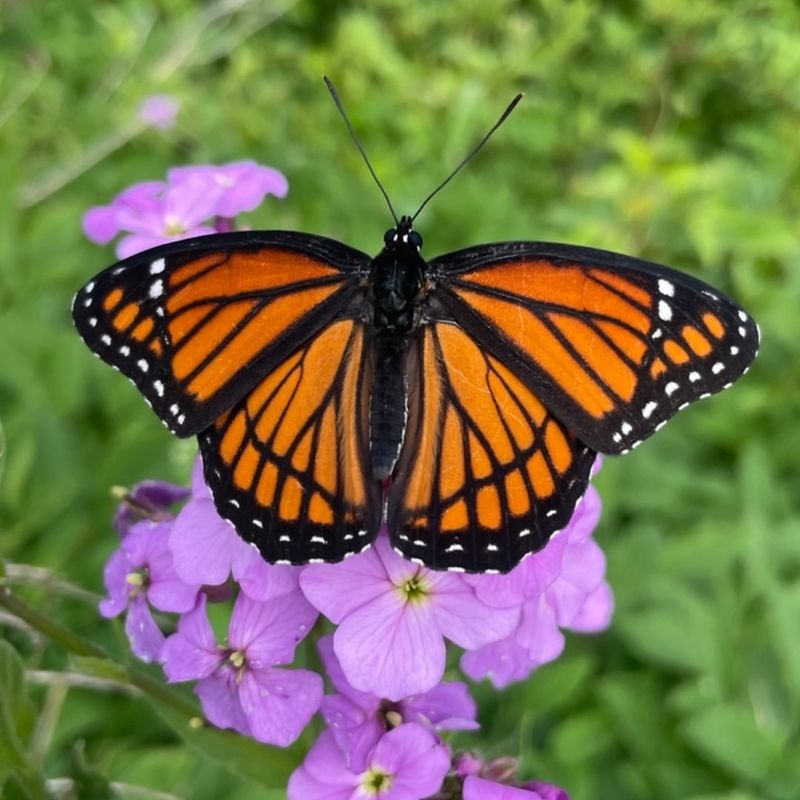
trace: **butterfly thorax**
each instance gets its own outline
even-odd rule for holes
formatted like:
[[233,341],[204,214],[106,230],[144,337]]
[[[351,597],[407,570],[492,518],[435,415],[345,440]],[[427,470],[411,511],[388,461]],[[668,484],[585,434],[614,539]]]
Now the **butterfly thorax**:
[[384,239],[385,247],[372,262],[370,276],[373,298],[375,328],[378,333],[408,335],[414,326],[415,302],[422,285],[425,262],[420,254],[422,239],[411,227],[411,222],[407,217],[403,217],[397,227],[386,232]]
[[370,440],[372,456],[373,475],[376,480],[383,480],[391,475],[404,437],[407,417],[407,394],[405,361],[409,337],[416,324],[417,301],[423,281],[425,263],[420,254],[422,241],[418,234],[411,230],[411,221],[404,216],[397,227],[387,232],[384,238],[385,247],[372,262],[370,276],[374,330],[376,335],[375,381],[370,406]]

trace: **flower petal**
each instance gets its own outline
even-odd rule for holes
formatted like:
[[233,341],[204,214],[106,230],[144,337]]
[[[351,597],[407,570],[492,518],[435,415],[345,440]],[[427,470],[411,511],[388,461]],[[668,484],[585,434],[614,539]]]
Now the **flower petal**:
[[437,730],[471,730],[480,727],[476,721],[477,708],[466,684],[459,682],[446,682],[440,684],[428,692],[407,698],[400,703],[404,722],[415,722]]
[[228,639],[231,647],[244,652],[248,664],[256,669],[293,662],[295,646],[307,635],[316,620],[318,613],[298,590],[271,599],[268,603],[259,603],[241,592],[235,603],[229,626]]
[[413,604],[408,602],[394,589],[352,613],[342,622],[334,635],[334,649],[347,679],[355,688],[395,701],[411,695],[431,690],[442,678],[445,660],[445,647],[428,599]]
[[116,236],[120,229],[117,217],[117,210],[112,206],[94,206],[83,215],[82,224],[84,233],[90,241],[103,245],[107,244]]
[[185,231],[194,228],[216,215],[218,203],[222,193],[221,189],[211,176],[193,174],[175,183],[170,183],[165,193],[164,219],[166,224],[179,226]]
[[515,629],[519,620],[519,608],[490,608],[477,598],[474,589],[459,576],[436,572],[431,586],[432,598],[432,606],[437,626],[443,635],[465,649],[474,649],[490,642],[505,638]]
[[551,605],[543,596],[538,599],[525,604],[520,624],[515,634],[516,641],[523,647],[527,648],[530,659],[540,665],[556,659],[564,649],[564,637],[558,626],[555,614]]
[[155,622],[143,595],[140,595],[132,599],[129,607],[125,625],[126,633],[131,643],[131,648],[135,655],[142,660],[147,662],[159,660],[165,639],[163,634]]
[[222,654],[218,647],[205,610],[205,598],[202,594],[194,610],[181,616],[178,626],[178,631],[167,639],[163,646],[161,657],[168,682],[177,682],[207,677],[222,663]]
[[527,649],[518,644],[512,636],[499,642],[489,644],[477,650],[468,651],[463,654],[460,661],[461,669],[467,676],[476,681],[488,678],[495,688],[502,689],[514,682],[526,680],[539,663],[531,660]]
[[115,250],[116,254],[119,259],[124,259],[136,254],[165,243],[169,241],[169,237],[152,235],[134,234],[122,238],[117,244]]
[[614,597],[610,586],[605,580],[588,596],[572,621],[566,627],[571,630],[583,633],[595,633],[606,629],[610,623],[614,608]]
[[370,604],[377,598],[393,588],[387,577],[382,561],[375,552],[375,547],[370,547],[362,553],[337,564],[310,565],[304,568],[300,575],[300,586],[307,599],[320,611],[334,623],[339,624],[346,617],[357,609]]
[[239,584],[241,588],[251,599],[263,602],[287,593],[298,590],[299,584],[300,567],[289,565],[275,565],[267,563],[261,556],[257,549],[244,543],[245,547],[237,549],[234,553],[232,568],[233,577]]
[[338,747],[330,731],[324,731],[308,753],[303,764],[293,772],[289,780],[287,791],[288,800],[350,800],[358,782],[358,777],[347,769],[343,753]]
[[177,574],[188,584],[204,584],[217,585],[226,581],[230,573],[232,561],[236,551],[242,541],[230,525],[218,515],[212,501],[192,498],[180,512],[174,522],[169,539],[169,547],[172,553]]
[[307,670],[291,670],[269,668],[260,670],[246,669],[239,685],[239,696],[253,736],[260,741],[281,746],[288,746],[298,737],[319,707],[323,696],[323,682],[319,675]]
[[371,713],[377,709],[380,703],[380,698],[373,694],[359,691],[350,685],[343,671],[334,651],[333,636],[329,634],[321,638],[317,643],[317,648],[325,670],[335,689],[362,709]]
[[130,563],[126,552],[120,547],[111,555],[104,568],[104,582],[109,596],[100,602],[99,607],[100,612],[104,617],[109,618],[119,615],[128,605],[129,594],[131,588],[126,579],[130,571]]
[[421,726],[414,724],[404,724],[386,733],[377,744],[370,758],[370,767],[385,770],[394,776],[390,790],[383,795],[382,800],[401,800],[416,798],[427,798],[439,790],[450,767],[450,757],[446,748],[438,738]]
[[359,773],[366,769],[368,756],[386,730],[377,715],[378,706],[371,712],[360,707],[345,695],[330,695],[323,698],[320,708],[320,713],[345,756],[349,768],[354,772]]
[[248,721],[241,704],[234,674],[230,669],[225,668],[199,681],[195,688],[195,692],[200,699],[205,716],[217,727],[225,729],[232,729],[246,736],[252,735]]
[[[543,796],[535,791],[524,788],[498,783],[474,776],[470,776],[465,779],[463,790],[463,800],[559,800],[555,797]],[[563,800],[570,800],[566,796]]]

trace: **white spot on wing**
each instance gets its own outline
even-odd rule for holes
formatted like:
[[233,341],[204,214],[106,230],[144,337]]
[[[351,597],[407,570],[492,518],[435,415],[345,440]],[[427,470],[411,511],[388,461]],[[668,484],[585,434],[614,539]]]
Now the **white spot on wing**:
[[146,373],[148,371],[149,367],[148,362],[144,359],[140,359],[137,361],[137,365],[141,371]]
[[622,434],[627,436],[627,435],[631,433],[632,429],[632,426],[627,422],[623,422],[621,426],[621,430]]
[[663,300],[659,300],[658,307],[658,315],[661,320],[666,321],[670,321],[672,318],[672,310],[670,306],[667,302]]
[[724,370],[725,366],[723,362],[716,362],[712,367],[711,369],[713,374],[718,374],[722,371]]
[[149,298],[156,299],[161,296],[164,292],[163,281],[160,279],[156,279],[151,285],[149,289]]
[[646,404],[642,410],[642,416],[646,419],[650,417],[657,406],[657,402],[651,401]]
[[671,396],[674,392],[678,390],[679,386],[677,382],[672,381],[667,383],[665,387],[665,392],[667,396]]
[[153,382],[153,386],[155,390],[159,397],[163,397],[164,393],[164,385],[161,380],[157,380]]
[[158,274],[164,271],[165,267],[165,259],[161,258],[153,261],[150,265],[150,274]]
[[105,334],[104,333],[101,337],[101,342],[106,345],[110,345],[111,343],[111,339],[109,335]]
[[701,376],[699,372],[695,371],[691,371],[693,372],[690,372],[689,377],[690,382],[697,382],[701,380]]
[[673,297],[674,295],[674,285],[670,282],[664,279],[658,279],[658,289],[660,293],[666,296]]

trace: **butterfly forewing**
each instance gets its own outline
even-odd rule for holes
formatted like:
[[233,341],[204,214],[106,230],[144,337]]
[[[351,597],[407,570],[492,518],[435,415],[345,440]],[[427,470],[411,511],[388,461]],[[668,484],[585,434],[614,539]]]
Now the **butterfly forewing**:
[[125,260],[99,274],[78,292],[72,309],[81,336],[96,354],[129,377],[171,431],[183,437],[206,428],[243,396],[282,359],[315,334],[356,299],[359,276],[369,263],[367,255],[325,238],[286,232],[241,233],[197,238],[159,247]]
[[552,415],[533,391],[508,367],[484,349],[459,325],[443,321],[422,327],[409,355],[409,421],[388,502],[388,523],[393,545],[408,557],[433,567],[477,571],[509,571],[525,554],[541,549],[554,532],[564,527],[585,490],[595,455]]
[[436,287],[431,295],[475,340],[512,370],[539,396],[546,407],[578,438],[600,452],[621,453],[637,445],[688,403],[726,388],[747,369],[758,349],[759,333],[755,322],[730,300],[702,282],[668,268],[605,251],[562,245],[523,242],[481,246],[446,255],[430,263]]
[[241,537],[255,544],[266,559],[272,562],[336,561],[369,545],[380,524],[380,504],[377,484],[370,479],[368,445],[368,396],[373,356],[363,325],[350,319],[334,321],[264,376],[250,393],[199,436],[206,479],[221,515],[232,522]]

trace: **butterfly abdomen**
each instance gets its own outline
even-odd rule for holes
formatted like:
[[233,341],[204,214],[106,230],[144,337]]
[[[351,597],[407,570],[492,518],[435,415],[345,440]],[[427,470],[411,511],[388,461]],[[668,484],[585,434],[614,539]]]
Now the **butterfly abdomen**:
[[373,479],[383,481],[391,475],[404,437],[407,418],[407,389],[405,375],[405,361],[407,346],[407,337],[395,334],[382,334],[377,337],[374,382],[370,411],[370,448],[372,456]]

